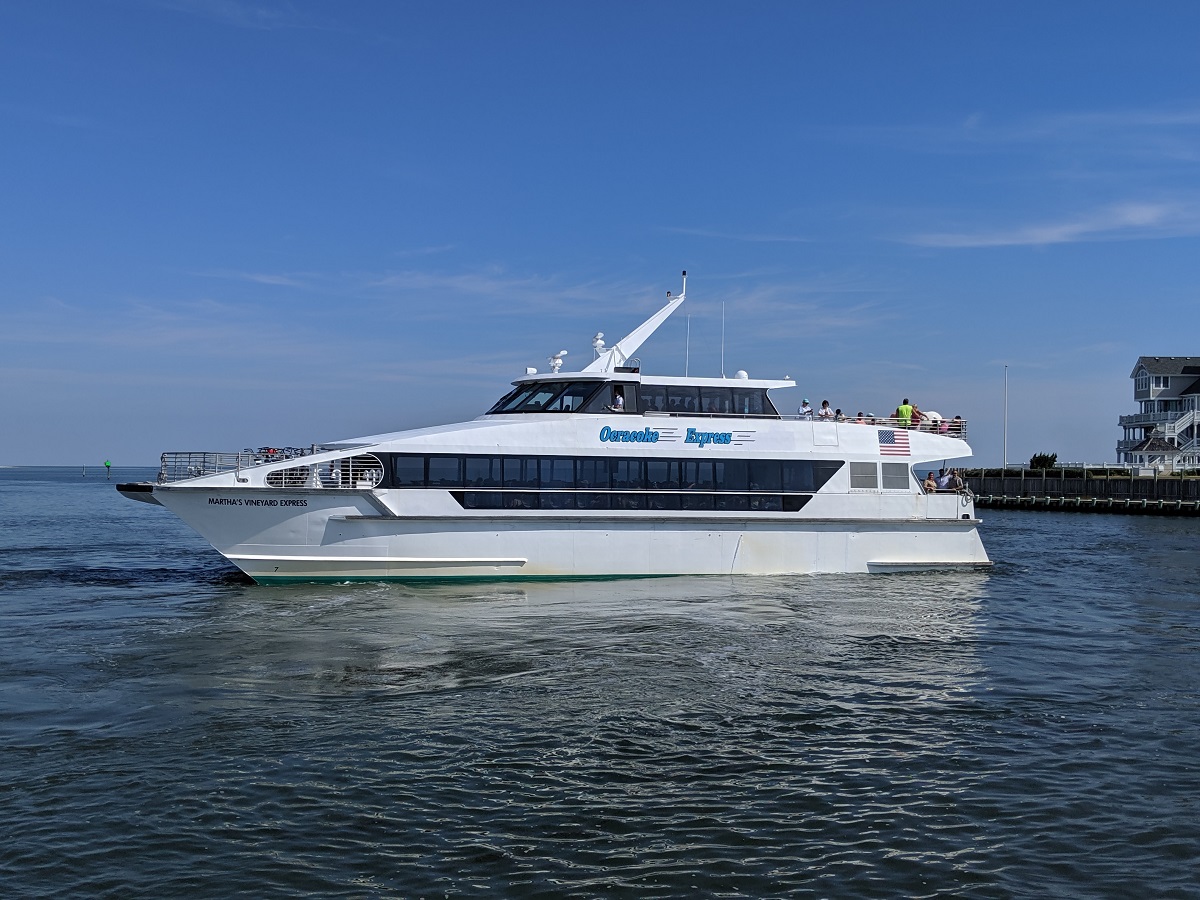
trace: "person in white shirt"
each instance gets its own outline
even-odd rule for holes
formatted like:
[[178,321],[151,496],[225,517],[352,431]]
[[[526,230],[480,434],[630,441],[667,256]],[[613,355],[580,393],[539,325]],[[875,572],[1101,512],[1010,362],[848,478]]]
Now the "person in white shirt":
[[798,414],[801,419],[812,419],[814,416],[814,412],[809,403],[809,401],[806,397],[798,411]]
[[823,419],[830,419],[834,418],[835,414],[832,408],[831,408],[828,400],[823,400],[820,408],[816,415]]

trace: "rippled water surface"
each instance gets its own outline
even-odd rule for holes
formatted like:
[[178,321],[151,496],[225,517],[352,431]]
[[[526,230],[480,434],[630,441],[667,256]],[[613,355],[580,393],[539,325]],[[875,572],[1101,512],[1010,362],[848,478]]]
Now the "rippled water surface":
[[73,469],[0,469],[0,892],[5,896],[775,896],[1197,896],[1200,806],[1200,520],[985,510],[984,540],[997,564],[989,573],[779,578],[694,578],[558,583],[253,586],[164,509],[121,499],[111,485],[148,472],[114,471],[113,482]]

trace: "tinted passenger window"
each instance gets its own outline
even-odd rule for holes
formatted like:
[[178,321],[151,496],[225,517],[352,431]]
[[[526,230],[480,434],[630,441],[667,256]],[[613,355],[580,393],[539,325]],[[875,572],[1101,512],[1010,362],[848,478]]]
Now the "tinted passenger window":
[[765,392],[760,390],[735,388],[732,392],[733,396],[734,413],[740,415],[758,416],[764,414],[764,402]]
[[550,488],[569,489],[574,487],[574,460],[567,458],[543,458],[540,462],[540,479],[542,488]]
[[787,492],[811,492],[815,490],[812,465],[810,461],[785,460],[781,462],[783,490]]
[[613,489],[626,490],[642,490],[644,486],[642,472],[642,460],[629,460],[611,460],[611,485]]
[[715,485],[717,490],[745,492],[749,487],[748,464],[747,460],[719,460],[714,462],[715,470]]
[[819,460],[812,463],[813,469],[815,490],[819,491],[843,466],[843,461],[837,461]]
[[398,487],[425,487],[425,456],[398,454],[393,457],[393,484]]
[[607,459],[581,459],[576,461],[576,484],[579,489],[607,489],[609,485],[609,468]]
[[750,460],[749,465],[749,489],[753,491],[782,491],[782,474],[780,460]]
[[699,461],[689,461],[684,461],[683,470],[683,485],[686,490],[712,490],[714,486],[713,462],[707,460]]
[[639,389],[640,410],[644,411],[656,411],[663,412],[667,411],[667,392],[664,386],[642,384]]
[[701,392],[701,411],[706,414],[727,415],[732,412],[732,391],[728,388],[718,388],[702,387]]
[[677,414],[693,414],[700,411],[699,394],[699,387],[673,386],[667,386],[667,395],[668,411]]
[[530,457],[505,457],[503,461],[503,486],[509,488],[538,488],[538,459]]
[[498,487],[501,483],[501,469],[499,457],[479,457],[474,456],[466,458],[465,473],[465,481],[467,486],[476,487]]
[[677,490],[680,484],[681,468],[679,461],[651,459],[646,461],[646,479],[647,487],[652,490]]
[[437,456],[430,456],[428,464],[428,486],[433,487],[457,487],[463,485],[462,466],[462,461],[461,457]]

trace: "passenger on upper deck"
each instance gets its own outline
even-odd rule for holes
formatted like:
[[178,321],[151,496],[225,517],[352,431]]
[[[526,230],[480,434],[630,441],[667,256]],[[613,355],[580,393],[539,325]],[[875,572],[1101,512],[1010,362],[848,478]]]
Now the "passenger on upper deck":
[[823,400],[820,408],[817,413],[817,417],[824,419],[830,419],[834,418],[834,412],[830,405],[828,400]]
[[809,403],[808,398],[804,398],[801,406],[798,410],[798,417],[802,419],[812,419],[814,416],[814,412]]

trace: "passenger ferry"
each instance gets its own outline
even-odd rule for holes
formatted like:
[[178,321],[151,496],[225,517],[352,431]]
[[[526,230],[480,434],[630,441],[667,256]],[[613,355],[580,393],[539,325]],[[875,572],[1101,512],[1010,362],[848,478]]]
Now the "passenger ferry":
[[644,374],[633,353],[686,298],[686,272],[682,292],[611,348],[595,336],[595,360],[578,372],[561,372],[565,350],[551,357],[548,374],[529,369],[488,412],[472,421],[314,445],[304,450],[266,448],[238,453],[164,452],[157,483],[119,484],[122,495],[168,508],[255,581],[788,574],[889,572],[989,565],[969,492],[925,492],[913,466],[970,455],[964,423],[952,435],[907,428],[892,419],[867,423],[781,416],[771,393],[796,386],[791,379],[667,377]]

